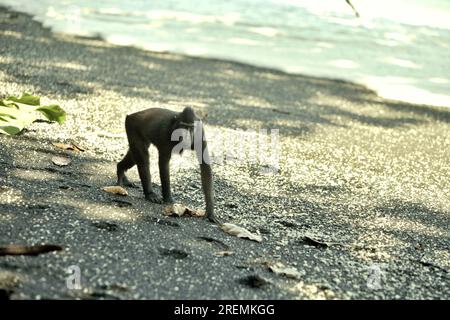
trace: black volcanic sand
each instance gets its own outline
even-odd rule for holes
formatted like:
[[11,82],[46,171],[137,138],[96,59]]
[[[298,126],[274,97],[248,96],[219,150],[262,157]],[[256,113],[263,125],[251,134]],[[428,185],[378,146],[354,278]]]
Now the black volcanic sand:
[[[59,103],[68,113],[68,120],[63,126],[41,122],[35,123],[18,136],[0,136],[0,244],[52,244],[64,246],[64,250],[35,256],[0,256],[0,295],[15,299],[63,298],[154,299],[450,299],[450,200],[449,152],[450,148],[450,110],[383,100],[364,87],[353,83],[285,73],[231,62],[151,52],[108,44],[99,38],[84,38],[52,33],[30,17],[2,8],[0,12],[0,96],[19,95],[25,91],[42,96],[43,103]],[[229,158],[212,166],[215,176],[216,212],[223,219],[262,234],[263,242],[259,243],[227,235],[216,226],[201,218],[169,218],[162,215],[163,206],[144,201],[141,188],[130,189],[128,198],[102,192],[101,187],[115,184],[115,165],[128,149],[123,126],[125,114],[151,107],[162,107],[178,110],[190,105],[204,116],[211,150],[217,156],[226,144],[238,156],[256,144],[247,130],[279,129],[279,172],[266,174],[264,162]],[[193,153],[174,157],[172,163],[172,183],[175,200],[196,208],[204,207],[198,170]],[[74,265],[80,268],[82,289],[76,290],[67,287],[67,268]],[[266,265],[278,262],[297,270],[296,279],[274,273]],[[86,152],[65,152],[53,147],[52,142],[77,142]],[[151,149],[152,174],[156,190],[160,193],[156,151]],[[51,163],[52,156],[65,154],[73,160],[67,167],[58,167]],[[139,183],[136,169],[131,169],[130,179]],[[216,256],[217,251],[233,251],[231,256]],[[219,136],[228,137],[228,144],[223,143]]]

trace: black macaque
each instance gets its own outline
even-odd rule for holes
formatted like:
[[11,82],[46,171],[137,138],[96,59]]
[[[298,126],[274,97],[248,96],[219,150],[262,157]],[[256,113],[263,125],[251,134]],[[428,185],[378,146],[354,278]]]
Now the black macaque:
[[[117,165],[117,172],[118,186],[133,186],[124,173],[136,164],[146,200],[156,203],[173,203],[170,185],[170,173],[169,164],[172,153],[182,153],[183,149],[195,150],[200,165],[202,186],[206,204],[206,215],[209,220],[216,223],[220,223],[214,214],[213,178],[207,144],[204,138],[203,124],[190,107],[186,107],[182,112],[178,113],[170,110],[159,108],[152,108],[131,114],[126,117],[125,126],[129,145],[129,149],[126,155]],[[159,157],[159,167],[163,199],[159,198],[152,190],[149,166],[149,147],[151,143],[158,149]]]

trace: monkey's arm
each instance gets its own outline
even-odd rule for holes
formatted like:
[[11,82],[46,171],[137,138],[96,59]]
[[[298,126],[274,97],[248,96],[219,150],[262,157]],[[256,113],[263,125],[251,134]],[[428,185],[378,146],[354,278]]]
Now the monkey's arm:
[[206,207],[206,214],[208,219],[214,222],[218,222],[214,215],[214,199],[212,183],[213,184],[212,172],[211,168],[209,164],[202,163],[200,164],[201,174],[201,178],[202,188],[204,192]]
[[159,165],[161,184],[163,197],[163,201],[166,203],[173,203],[173,200],[171,195],[170,178],[170,168],[169,164],[171,155],[171,151],[169,150],[159,150]]
[[218,224],[221,224],[221,221],[215,217],[214,212],[214,198],[213,181],[213,177],[211,168],[210,163],[210,159],[206,141],[202,141],[202,152],[197,152],[197,157],[200,164],[202,189],[204,193],[206,206],[206,215],[209,220]]

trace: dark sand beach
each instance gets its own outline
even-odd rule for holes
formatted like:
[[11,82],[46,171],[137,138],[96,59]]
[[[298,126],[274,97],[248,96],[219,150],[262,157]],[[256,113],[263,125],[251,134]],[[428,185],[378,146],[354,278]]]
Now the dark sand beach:
[[[450,109],[383,100],[363,86],[342,81],[290,74],[232,62],[145,51],[136,48],[115,46],[98,39],[55,34],[27,15],[0,8],[0,96],[19,95],[24,92],[40,95],[44,103],[57,103],[68,112],[67,121],[62,126],[37,121],[18,136],[0,135],[0,244],[55,244],[63,246],[64,250],[35,256],[0,256],[0,292],[11,299],[99,299],[450,299],[450,175]],[[252,145],[239,130],[279,129],[280,169],[278,173],[262,174],[258,163],[229,160],[213,165],[217,216],[260,233],[264,240],[259,243],[227,235],[216,226],[200,218],[169,218],[162,215],[163,206],[145,202],[141,188],[129,189],[129,197],[121,197],[102,192],[101,187],[115,184],[116,164],[128,149],[123,125],[126,114],[151,107],[162,107],[179,111],[190,105],[205,117],[205,128],[212,153],[224,147],[213,137],[232,136],[232,145],[246,150]],[[172,160],[172,181],[175,200],[196,208],[204,207],[199,174],[193,153]],[[72,141],[86,148],[85,152],[66,152],[73,162],[64,168],[53,165],[51,158],[64,153],[51,143]],[[67,268],[74,265],[80,267],[82,290],[67,288]],[[299,272],[294,278],[274,273],[266,266],[278,262]],[[151,170],[156,190],[160,193],[156,151],[151,149]],[[135,167],[128,176],[138,184],[139,180]],[[217,251],[233,251],[230,256],[216,256]]]

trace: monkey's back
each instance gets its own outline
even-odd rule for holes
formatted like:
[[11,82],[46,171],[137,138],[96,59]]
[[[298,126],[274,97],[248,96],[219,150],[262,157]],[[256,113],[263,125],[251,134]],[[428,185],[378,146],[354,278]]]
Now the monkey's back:
[[125,121],[125,126],[129,142],[131,138],[138,138],[149,142],[159,148],[162,143],[171,139],[167,135],[178,113],[164,108],[151,108],[127,115]]

